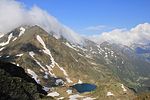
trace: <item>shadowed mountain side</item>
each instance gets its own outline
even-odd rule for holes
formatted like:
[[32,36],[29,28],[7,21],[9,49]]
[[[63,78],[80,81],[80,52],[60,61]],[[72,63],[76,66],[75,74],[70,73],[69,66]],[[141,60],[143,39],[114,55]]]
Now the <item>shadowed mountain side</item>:
[[42,86],[36,83],[34,79],[33,79],[27,74],[25,72],[23,68],[17,66],[10,63],[0,61],[0,91],[1,89],[0,93],[1,97],[0,95],[0,100],[21,100],[19,99],[24,100],[35,100],[39,99],[43,97],[48,93],[46,92],[42,89]]

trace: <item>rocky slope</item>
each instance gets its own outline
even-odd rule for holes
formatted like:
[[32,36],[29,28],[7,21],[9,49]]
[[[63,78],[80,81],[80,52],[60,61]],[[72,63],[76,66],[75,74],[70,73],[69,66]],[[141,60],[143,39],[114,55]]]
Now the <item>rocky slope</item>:
[[[92,100],[95,99],[101,100],[106,99],[114,100],[113,99],[122,99],[128,100],[134,97],[134,93],[123,84],[119,77],[114,74],[111,68],[107,66],[106,51],[102,50],[100,46],[88,40],[85,39],[86,45],[73,44],[69,42],[64,38],[57,39],[36,25],[31,27],[21,27],[16,29],[11,32],[0,38],[0,59],[4,61],[10,62],[18,66],[22,66],[25,70],[37,83],[42,85],[44,90],[48,91],[48,96],[52,96],[58,99],[63,99],[63,98],[72,100],[73,98],[77,98],[85,100],[88,99]],[[82,83],[86,83],[95,84],[97,87],[95,91],[80,94],[73,90],[70,90],[70,88],[73,84]]]
[[142,56],[137,55],[133,49],[129,47],[122,45],[117,44],[113,44],[106,42],[105,42],[100,45],[100,53],[95,55],[97,60],[99,61],[103,61],[102,58],[104,58],[104,62],[100,62],[109,67],[115,75],[119,77],[123,82],[129,86],[127,87],[133,88],[138,92],[142,92],[149,91],[149,87],[148,83],[150,75],[149,73],[150,71],[150,63],[146,61],[142,58]]
[[[0,60],[0,91],[1,89],[0,93],[1,97],[0,95],[0,100],[30,100],[44,99],[44,96],[47,94],[46,91],[43,90],[41,85],[37,84],[34,79],[33,79],[26,73],[25,72],[23,68],[17,66],[10,63],[2,62]],[[50,97],[49,99],[51,99]]]
[[113,75],[114,75],[120,79],[125,84],[130,88],[135,89],[133,90],[139,93],[140,92],[146,92],[150,91],[149,89],[150,73],[150,63],[144,59],[142,55],[137,54],[133,48],[124,45],[111,43],[107,42],[104,42],[99,45],[95,44],[95,43],[88,40],[86,40],[85,51],[84,51],[87,57],[91,57],[96,60],[96,64],[100,64],[105,66],[112,71]]
[[132,100],[150,100],[150,93],[144,93],[140,94],[135,98]]

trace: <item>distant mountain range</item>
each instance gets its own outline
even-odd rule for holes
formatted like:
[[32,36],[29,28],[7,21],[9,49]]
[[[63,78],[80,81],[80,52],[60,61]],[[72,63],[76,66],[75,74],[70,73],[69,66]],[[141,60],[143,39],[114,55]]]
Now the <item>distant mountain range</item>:
[[150,44],[146,44],[148,43],[144,44],[135,44],[132,46],[136,53],[137,54],[140,56],[144,57],[146,61],[147,60],[149,63],[150,61]]
[[[35,80],[38,85],[39,83],[48,94],[47,96],[53,97],[58,100],[65,99],[76,100],[73,98],[77,98],[83,100],[114,100],[118,99],[125,100],[131,100],[136,97],[136,93],[145,92],[149,92],[150,90],[150,45],[139,45],[137,44],[130,47],[124,45],[112,43],[105,41],[103,43],[99,44],[96,43],[84,38],[80,38],[80,43],[78,40],[76,43],[77,38],[72,35],[68,40],[69,32],[66,36],[64,30],[62,34],[52,31],[48,33],[45,30],[38,26],[22,26],[17,28],[6,34],[0,38],[0,60],[2,61],[9,62],[21,67]],[[96,85],[96,90],[80,94],[76,90],[71,88],[74,84],[81,84],[84,83],[88,83]],[[59,34],[59,38],[55,36]]]

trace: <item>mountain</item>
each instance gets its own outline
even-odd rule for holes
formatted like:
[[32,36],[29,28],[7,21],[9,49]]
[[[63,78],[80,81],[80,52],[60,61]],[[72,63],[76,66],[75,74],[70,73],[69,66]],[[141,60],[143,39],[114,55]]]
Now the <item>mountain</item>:
[[149,84],[148,84],[150,80],[149,78],[150,74],[149,75],[150,69],[150,63],[144,60],[142,56],[140,56],[130,47],[123,45],[105,42],[101,44],[101,48],[102,48],[106,51],[105,54],[104,54],[107,66],[109,66],[110,70],[111,68],[112,70],[116,76],[117,76],[124,82],[129,86],[127,87],[133,88],[137,91],[135,92],[142,92],[149,91]]
[[[0,91],[1,89],[0,94],[1,95],[0,98],[2,100],[20,100],[18,99],[27,100],[35,100],[44,98],[44,95],[48,94],[43,90],[41,85],[37,84],[35,80],[33,79],[26,73],[25,72],[23,68],[17,66],[10,63],[8,63],[0,61]],[[50,97],[49,99],[51,99]]]
[[[110,64],[109,58],[110,54],[107,52],[111,52],[113,55],[112,61],[114,57],[118,60],[122,61],[121,56],[115,51],[110,51],[103,45],[107,46],[107,44],[103,44],[99,45],[91,41],[84,39],[84,45],[79,44],[68,41],[66,37],[57,38],[54,36],[55,32],[51,33],[48,33],[44,30],[38,26],[25,26],[19,27],[13,30],[7,34],[0,38],[0,60],[12,63],[23,68],[38,84],[42,85],[44,90],[48,92],[48,96],[52,96],[58,99],[63,99],[63,98],[72,100],[73,98],[77,98],[85,100],[89,99],[92,100],[96,99],[101,100],[107,99],[113,100],[117,99],[126,100],[134,98],[135,96],[134,92],[128,88],[128,85],[124,84],[124,80],[123,82],[120,76],[116,76],[120,74],[114,74],[114,70],[118,65]],[[74,89],[70,88],[76,84],[81,84],[83,83],[87,83],[96,85],[96,90],[89,92],[83,93],[79,93]],[[120,62],[116,63],[120,65]]]
[[149,75],[150,69],[150,63],[146,61],[145,60],[141,55],[137,54],[133,48],[125,45],[113,43],[108,42],[104,42],[99,45],[98,45],[93,42],[87,40],[86,43],[87,43],[86,47],[87,51],[86,54],[90,54],[87,56],[94,58],[96,61],[96,65],[97,63],[102,65],[107,66],[107,68],[111,70],[113,74],[114,75],[120,79],[125,84],[131,89],[135,89],[133,90],[138,93],[143,92],[148,92],[150,91],[149,89],[150,85],[149,87],[150,78],[149,80],[150,74]]
[[132,47],[134,51],[135,49],[135,53],[138,54],[138,55],[143,57],[146,61],[150,62],[150,44],[148,43],[144,43],[146,44],[133,44]]

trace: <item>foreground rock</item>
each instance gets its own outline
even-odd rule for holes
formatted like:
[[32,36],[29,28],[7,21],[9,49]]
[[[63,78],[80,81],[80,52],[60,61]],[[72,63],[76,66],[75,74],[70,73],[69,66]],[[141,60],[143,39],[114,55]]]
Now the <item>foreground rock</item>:
[[47,94],[43,89],[42,91],[42,86],[38,84],[27,74],[25,72],[23,68],[17,66],[10,63],[2,62],[0,60],[0,100],[35,100],[45,98],[43,97]]

